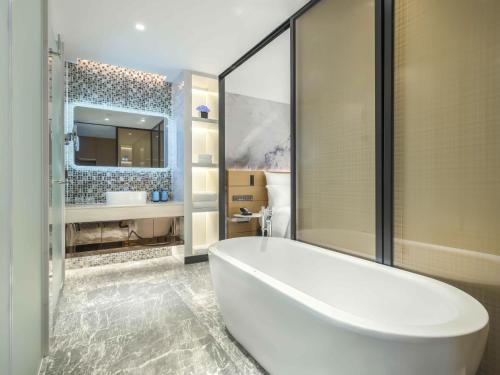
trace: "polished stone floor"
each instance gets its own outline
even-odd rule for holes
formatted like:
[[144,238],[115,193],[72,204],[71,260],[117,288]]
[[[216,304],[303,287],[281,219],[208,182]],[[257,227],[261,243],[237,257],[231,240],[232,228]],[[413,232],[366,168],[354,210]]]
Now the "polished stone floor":
[[58,308],[58,312],[51,343],[51,354],[44,363],[44,374],[254,374],[266,373],[228,334],[219,312],[212,286],[208,262],[184,265],[172,256],[162,258],[67,271],[65,285]]

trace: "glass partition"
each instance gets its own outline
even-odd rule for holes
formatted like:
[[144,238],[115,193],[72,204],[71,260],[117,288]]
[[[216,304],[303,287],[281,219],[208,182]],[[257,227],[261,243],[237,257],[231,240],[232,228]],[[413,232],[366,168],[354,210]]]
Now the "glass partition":
[[373,0],[326,0],[319,3],[296,20],[296,153],[297,239],[306,242],[368,258],[375,259],[375,16]]
[[397,0],[395,11],[395,218],[394,258],[396,266],[439,278],[465,290],[479,300],[488,310],[491,321],[488,344],[478,375],[500,374],[500,104],[500,2],[463,0],[445,1],[423,0]]
[[225,233],[227,238],[260,235],[264,233],[274,237],[290,238],[291,232],[290,128],[290,31],[285,30],[225,77],[224,116],[225,159]]
[[[53,54],[49,60],[49,69],[50,83],[48,91],[50,103],[48,117],[49,115],[50,132],[49,155],[49,235],[49,283],[50,287],[49,296],[49,332],[51,336],[57,304],[64,283],[65,273],[64,222],[65,182],[64,156],[64,56]],[[51,40],[51,47],[63,53],[62,42],[58,39],[57,41]]]

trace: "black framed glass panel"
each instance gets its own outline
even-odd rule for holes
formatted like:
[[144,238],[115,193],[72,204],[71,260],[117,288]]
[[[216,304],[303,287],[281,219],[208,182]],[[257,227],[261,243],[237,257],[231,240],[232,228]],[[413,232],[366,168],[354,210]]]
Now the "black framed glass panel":
[[375,113],[375,0],[323,0],[295,20],[296,141],[296,238],[301,241],[371,259],[376,259],[376,166],[375,162],[376,140]]

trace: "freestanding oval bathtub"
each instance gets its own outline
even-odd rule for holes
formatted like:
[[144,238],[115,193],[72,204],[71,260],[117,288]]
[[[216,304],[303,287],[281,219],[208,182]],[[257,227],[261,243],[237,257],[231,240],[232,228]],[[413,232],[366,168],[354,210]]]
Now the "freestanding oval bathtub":
[[436,280],[373,262],[294,241],[278,238],[247,237],[222,241],[209,248],[210,265],[215,291],[224,321],[228,330],[270,374],[409,375],[474,375],[483,354],[488,332],[488,314],[482,305],[472,297],[458,289]]

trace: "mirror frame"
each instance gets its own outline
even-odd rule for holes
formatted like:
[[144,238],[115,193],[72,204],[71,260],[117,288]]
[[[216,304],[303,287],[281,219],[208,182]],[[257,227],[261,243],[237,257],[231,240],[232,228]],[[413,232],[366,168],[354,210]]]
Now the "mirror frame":
[[[65,135],[72,134],[74,136],[66,137],[64,154],[65,158],[65,165],[74,169],[87,170],[103,170],[138,171],[144,172],[145,171],[164,171],[171,168],[175,163],[171,158],[176,156],[171,151],[171,145],[175,144],[175,133],[172,126],[173,122],[168,114],[149,111],[144,111],[127,108],[105,105],[94,104],[86,102],[72,102],[66,103],[65,120]],[[164,118],[166,126],[165,133],[165,144],[167,148],[167,164],[163,167],[132,167],[110,166],[87,166],[77,165],[75,162],[74,133],[75,135],[74,122],[74,112],[76,107],[80,107],[113,111],[118,112],[123,112],[148,116],[155,116]]]

